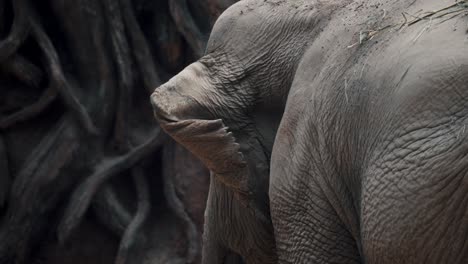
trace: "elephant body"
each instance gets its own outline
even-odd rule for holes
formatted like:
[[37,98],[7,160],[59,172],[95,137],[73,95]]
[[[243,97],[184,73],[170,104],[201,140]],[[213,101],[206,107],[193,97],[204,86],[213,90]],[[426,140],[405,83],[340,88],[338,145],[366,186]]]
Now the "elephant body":
[[456,5],[437,0],[395,1],[372,0],[366,1],[286,1],[282,0],[250,1],[246,0],[228,9],[216,23],[205,56],[158,89],[152,96],[156,117],[167,132],[201,159],[212,172],[210,196],[206,210],[204,263],[238,263],[242,260],[226,261],[230,251],[240,256],[247,263],[468,263],[468,99],[468,56],[467,3]]

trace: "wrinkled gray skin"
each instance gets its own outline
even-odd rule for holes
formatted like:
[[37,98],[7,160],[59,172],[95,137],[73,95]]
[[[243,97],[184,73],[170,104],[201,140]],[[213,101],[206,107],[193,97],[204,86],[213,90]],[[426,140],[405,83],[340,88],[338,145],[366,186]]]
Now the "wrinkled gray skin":
[[408,27],[395,27],[381,31],[371,39],[361,37],[361,44],[354,45],[365,32],[405,22],[400,13],[416,14],[419,10],[432,11],[450,5],[452,1],[428,0],[406,1],[319,1],[245,0],[228,9],[216,23],[205,56],[156,90],[152,96],[156,117],[167,132],[201,159],[212,172],[212,177],[205,224],[203,263],[242,263],[239,257],[250,263],[468,263],[468,93],[468,17],[458,17],[444,21],[447,17],[424,20]]

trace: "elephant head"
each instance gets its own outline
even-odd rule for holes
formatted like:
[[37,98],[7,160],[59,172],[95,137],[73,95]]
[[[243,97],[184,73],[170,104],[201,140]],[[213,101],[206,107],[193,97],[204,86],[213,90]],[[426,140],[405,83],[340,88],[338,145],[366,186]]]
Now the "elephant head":
[[291,3],[277,1],[243,1],[231,7],[221,15],[214,27],[207,46],[206,55],[155,90],[151,97],[155,115],[164,129],[177,141],[201,159],[220,181],[240,193],[246,194],[256,192],[256,186],[261,185],[266,195],[268,181],[269,157],[276,132],[295,71],[307,42],[313,38],[317,23],[314,14],[315,7],[298,2]]
[[[195,62],[187,67],[180,73],[158,89],[151,95],[155,115],[166,132],[195,155],[216,175],[220,178],[222,182],[238,191],[246,191],[246,163],[240,149],[240,145],[225,125],[221,119],[216,119],[218,103],[225,103],[225,96],[214,82],[207,66],[200,62]],[[233,109],[239,107],[231,105]]]

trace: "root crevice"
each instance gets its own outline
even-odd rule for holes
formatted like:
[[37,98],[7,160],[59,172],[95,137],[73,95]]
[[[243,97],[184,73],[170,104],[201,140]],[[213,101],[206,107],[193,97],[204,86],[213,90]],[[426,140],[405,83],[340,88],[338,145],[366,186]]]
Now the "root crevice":
[[123,236],[119,247],[119,251],[115,263],[118,264],[132,263],[133,262],[128,260],[129,254],[132,247],[136,242],[140,234],[139,233],[150,211],[151,206],[150,203],[150,196],[148,188],[148,183],[146,179],[143,171],[141,167],[137,166],[131,170],[132,177],[135,185],[138,199],[137,211],[134,217],[131,222],[128,226]]

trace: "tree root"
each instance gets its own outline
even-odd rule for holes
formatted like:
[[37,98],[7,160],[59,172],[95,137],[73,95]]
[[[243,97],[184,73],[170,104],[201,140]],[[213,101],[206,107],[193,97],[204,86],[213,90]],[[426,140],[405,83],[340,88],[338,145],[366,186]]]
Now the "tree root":
[[10,175],[8,161],[8,154],[6,146],[2,136],[0,133],[0,173],[1,171],[0,178],[0,209],[4,207],[5,203],[7,202],[7,198],[9,193],[11,180]]
[[115,119],[114,135],[117,146],[125,146],[129,143],[124,141],[128,140],[127,132],[128,133],[127,125],[131,93],[131,89],[134,83],[134,76],[132,70],[133,63],[128,42],[127,42],[125,29],[119,1],[109,0],[104,0],[104,10],[108,23],[108,28],[111,39],[114,56],[115,55],[118,74],[118,80],[119,88],[118,101]]
[[15,54],[9,58],[2,64],[0,64],[0,69],[4,72],[13,76],[25,84],[29,86],[35,87],[39,87],[39,85],[42,79],[43,75],[42,71],[36,66],[21,55]]
[[79,102],[70,85],[67,81],[62,71],[58,55],[51,41],[43,29],[35,14],[31,16],[32,24],[32,33],[38,42],[39,45],[43,51],[46,59],[48,69],[51,76],[51,85],[55,87],[66,105],[71,111],[89,134],[98,134],[97,129],[88,114],[84,106]]
[[188,42],[197,58],[203,56],[205,48],[206,42],[205,38],[200,30],[196,24],[195,21],[190,13],[186,0],[169,0],[169,7],[171,15],[175,22],[178,30],[184,37]]
[[49,86],[46,90],[41,96],[38,101],[31,105],[26,107],[21,110],[6,117],[0,120],[0,129],[7,129],[12,126],[20,122],[26,121],[40,114],[48,106],[52,103],[57,96],[57,90],[53,87]]
[[140,160],[151,153],[160,146],[162,145],[165,135],[159,131],[154,132],[152,137],[146,142],[132,150],[126,154],[109,160],[105,160],[95,167],[94,173],[90,176],[75,190],[67,207],[63,218],[58,228],[59,241],[64,242],[79,224],[85,213],[95,193],[104,182],[112,176],[117,174],[132,167]]
[[121,203],[118,199],[115,192],[113,188],[110,184],[106,184],[100,191],[96,193],[96,197],[93,201],[92,208],[94,213],[102,224],[107,227],[116,235],[120,237],[122,236],[132,220],[131,215],[125,207]]
[[[186,263],[194,263],[200,251],[201,247],[198,233],[197,228],[195,224],[190,217],[183,204],[181,200],[177,195],[174,183],[174,178],[172,174],[169,169],[165,167],[163,172],[164,186],[164,191],[167,202],[170,207],[179,219],[181,219],[186,227],[187,244],[187,248]],[[173,149],[169,148],[165,148],[165,157],[173,157]]]
[[[40,171],[44,174],[50,174],[51,170],[46,171],[46,167],[51,164],[48,155],[51,155],[55,158],[51,160],[56,160],[61,156],[55,156],[57,153],[64,152],[64,159],[69,154],[65,155],[69,151],[76,149],[74,141],[76,141],[73,129],[74,127],[66,115],[59,123],[58,129],[52,129],[50,133],[40,143],[31,154],[31,155],[25,163],[25,165],[14,181],[13,190],[17,190],[19,192],[12,194],[22,198],[26,195],[22,193],[23,189],[19,189],[16,187],[25,186],[33,186],[38,187],[54,180],[53,176],[48,175],[46,181],[41,177],[45,176],[41,174],[35,175],[36,172]],[[58,169],[53,166],[48,169]],[[56,142],[58,139],[62,139],[63,141]],[[37,168],[45,169],[42,171]],[[58,172],[53,171],[55,175]],[[69,148],[69,150],[65,149]]]
[[29,18],[27,13],[28,9],[26,2],[28,0],[12,0],[13,11],[15,15],[14,20],[9,34],[5,39],[0,42],[0,64],[13,55],[17,51],[19,47],[25,40],[28,37],[30,29],[30,23]]
[[[29,0],[0,0],[0,71],[16,79],[13,83],[19,87],[28,86],[40,89],[41,95],[34,103],[0,119],[0,264],[19,264],[30,263],[30,255],[51,231],[56,231],[60,243],[64,242],[80,223],[91,204],[96,218],[122,239],[116,262],[122,264],[143,259],[159,262],[192,263],[199,261],[201,244],[199,223],[193,219],[201,219],[202,204],[191,212],[187,206],[199,201],[179,194],[179,182],[171,176],[173,168],[166,170],[163,177],[165,197],[169,204],[157,208],[162,212],[153,215],[150,206],[150,188],[138,162],[162,146],[170,145],[167,135],[157,131],[141,145],[130,149],[130,141],[140,142],[151,116],[150,105],[134,105],[132,99],[140,99],[179,69],[195,56],[202,57],[206,41],[205,36],[191,14],[186,0],[151,1],[151,10],[142,10],[142,24],[135,12],[135,5],[146,1],[117,0],[87,0],[76,3],[72,1],[53,1],[42,6]],[[7,174],[9,157],[2,140],[2,130],[36,117],[50,108],[59,96],[66,114],[58,121],[45,117],[46,122],[54,122],[53,127],[32,150],[30,144],[17,144],[22,152],[32,152],[16,174]],[[111,176],[127,174],[127,169],[131,172],[136,190],[138,202],[136,213],[126,207],[124,201],[110,184],[105,185]],[[108,136],[113,135],[121,151],[109,157],[102,157],[110,151]],[[65,198],[68,203],[57,230],[53,230],[60,204]],[[174,167],[185,158],[173,154],[169,163]],[[146,111],[134,119],[130,119],[132,111]],[[167,18],[167,24],[155,29],[161,18]],[[29,137],[21,134],[13,143]],[[24,124],[34,132],[35,124]],[[169,60],[155,59],[153,53],[159,58],[170,56]],[[72,64],[73,71],[67,71],[64,67]],[[69,54],[68,61],[58,55]],[[186,250],[186,256],[180,258],[181,250]],[[81,128],[89,133],[82,137]],[[154,11],[162,5],[163,12]],[[153,39],[147,40],[150,31]],[[36,57],[41,57],[41,62],[36,62]],[[89,136],[100,132],[99,136]]]
[[55,207],[58,201],[72,181],[63,175],[63,170],[73,159],[74,154],[79,146],[72,119],[67,114],[50,132],[32,152],[22,169],[15,178],[11,188],[7,210],[0,231],[0,263],[24,263],[30,252],[32,246],[47,230],[49,214]]
[[124,20],[131,43],[134,56],[142,78],[146,90],[150,93],[152,93],[155,87],[159,86],[161,84],[161,80],[157,73],[155,62],[153,61],[153,57],[149,48],[145,37],[135,17],[133,9],[130,0],[120,0],[122,8]]
[[156,64],[159,75],[164,81],[170,79],[173,75],[169,73],[174,73],[180,71],[185,64],[184,59],[185,61],[188,54],[187,44],[183,37],[179,32],[170,14],[168,6],[155,5],[150,12],[153,17],[151,21],[148,25],[152,30],[145,32],[148,38],[148,42],[154,50],[154,54],[160,64]]
[[132,263],[128,259],[129,252],[131,248],[135,243],[139,232],[150,211],[150,195],[148,189],[148,184],[144,174],[142,168],[137,166],[132,169],[132,175],[136,189],[138,200],[137,211],[133,219],[127,228],[122,238],[120,245],[118,254],[116,260],[115,264],[119,264]]

